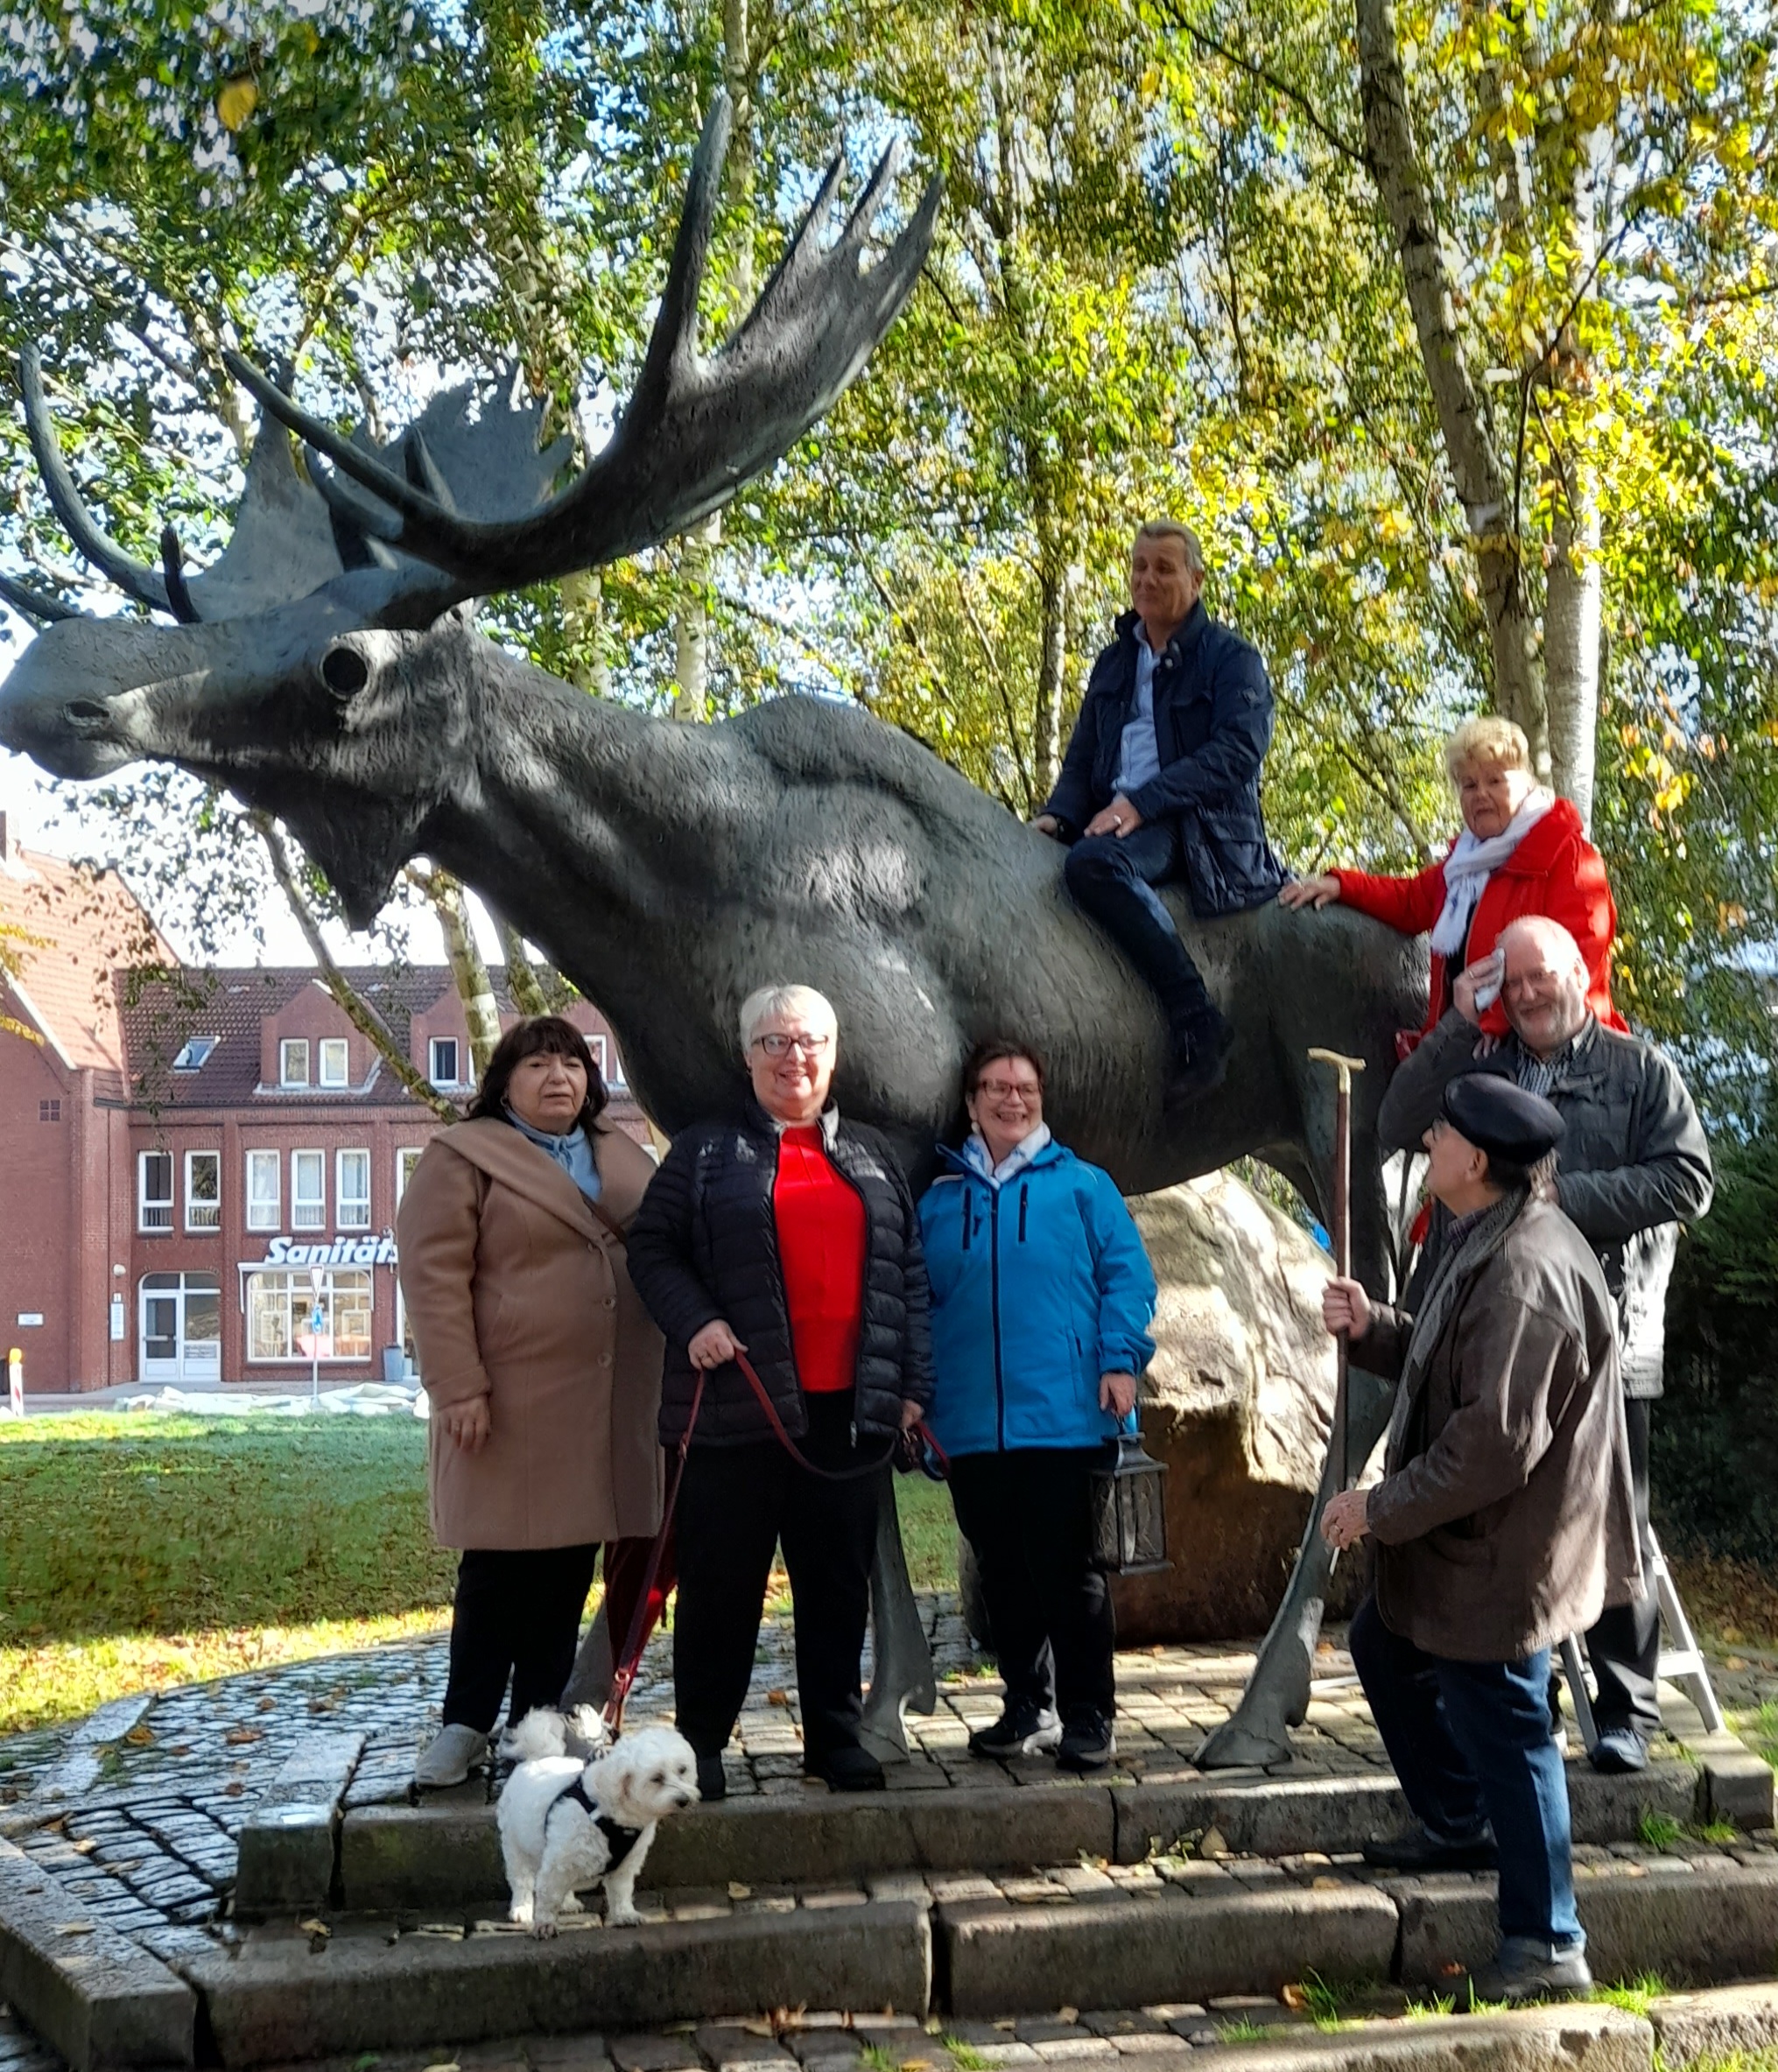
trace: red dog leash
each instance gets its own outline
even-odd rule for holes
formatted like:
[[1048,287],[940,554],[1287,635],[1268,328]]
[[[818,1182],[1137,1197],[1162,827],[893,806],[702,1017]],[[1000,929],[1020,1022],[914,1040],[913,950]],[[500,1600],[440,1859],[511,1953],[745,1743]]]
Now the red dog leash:
[[[704,1395],[709,1371],[699,1370],[685,1429],[678,1444],[674,1474],[664,1504],[661,1526],[651,1547],[643,1580],[602,1715],[614,1735],[619,1731],[624,1705],[636,1677],[647,1637],[649,1605],[667,1544],[683,1479],[687,1455]],[[733,1361],[748,1384],[777,1442],[801,1468],[821,1479],[842,1483],[877,1473],[894,1458],[902,1443],[898,1435],[881,1458],[849,1470],[832,1471],[818,1467],[805,1457],[785,1429],[760,1377],[745,1353],[737,1349]],[[938,1462],[942,1478],[948,1475],[949,1461],[923,1417],[910,1431],[920,1438]]]

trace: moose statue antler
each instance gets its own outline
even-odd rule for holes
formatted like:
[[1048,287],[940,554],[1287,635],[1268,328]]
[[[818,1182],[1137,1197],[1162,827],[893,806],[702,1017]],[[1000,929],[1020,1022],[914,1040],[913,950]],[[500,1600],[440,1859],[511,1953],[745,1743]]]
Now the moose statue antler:
[[[520,397],[450,393],[389,446],[341,437],[242,360],[229,364],[265,411],[233,539],[211,570],[188,574],[170,539],[158,572],[126,556],[87,512],[59,453],[36,363],[25,364],[26,418],[47,494],[81,552],[134,598],[184,622],[87,619],[13,583],[4,594],[48,623],[0,690],[0,738],[61,776],[91,777],[143,757],[172,761],[286,821],[332,880],[355,924],[374,917],[404,862],[422,851],[464,878],[597,1001],[616,1029],[638,1098],[669,1132],[741,1100],[734,1010],[757,984],[792,977],[829,993],[841,1014],[840,1100],[896,1139],[917,1180],[959,1118],[959,1070],[969,1043],[988,1030],[1018,1030],[1044,1048],[1058,1133],[1135,1192],[1172,1183],[1254,1152],[1327,1204],[1333,1141],[1306,1053],[1316,1043],[1373,1062],[1354,1102],[1359,1142],[1371,1141],[1396,1028],[1421,1015],[1424,989],[1410,945],[1346,909],[1318,917],[1272,908],[1204,926],[1177,909],[1181,932],[1239,1037],[1225,1087],[1183,1113],[1161,1109],[1165,1031],[1146,987],[1062,890],[1059,851],[902,733],[838,702],[784,697],[716,727],[685,727],[573,690],[479,636],[461,606],[476,596],[596,565],[682,530],[784,453],[855,376],[913,286],[936,220],[935,188],[875,265],[861,262],[893,171],[885,158],[835,242],[819,245],[837,166],[747,320],[711,359],[698,354],[693,321],[728,121],[720,99],[706,122],[658,317],[638,383],[611,439],[565,490],[551,493],[565,455],[538,448],[540,413]],[[1327,1567],[1312,1525],[1245,1703],[1205,1760],[1277,1761],[1304,1708]],[[880,1555],[873,1720],[892,1738],[924,1651],[892,1527]],[[1384,1278],[1392,1231],[1380,1172],[1363,1160],[1351,1199],[1357,1270]],[[1379,1390],[1353,1392],[1353,1458],[1377,1436]],[[307,441],[306,479],[284,428]]]

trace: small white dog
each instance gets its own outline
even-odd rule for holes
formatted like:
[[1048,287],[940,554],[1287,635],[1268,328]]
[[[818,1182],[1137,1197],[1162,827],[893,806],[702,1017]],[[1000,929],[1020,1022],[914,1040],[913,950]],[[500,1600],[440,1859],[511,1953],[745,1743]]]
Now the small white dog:
[[698,1801],[695,1754],[686,1740],[669,1728],[645,1729],[612,1745],[596,1712],[587,1707],[568,1718],[553,1710],[533,1710],[507,1738],[518,1766],[500,1795],[497,1820],[511,1900],[510,1919],[542,1938],[556,1935],[559,1915],[581,1910],[577,1891],[603,1883],[608,1925],[635,1925],[634,1887],[659,1821]]

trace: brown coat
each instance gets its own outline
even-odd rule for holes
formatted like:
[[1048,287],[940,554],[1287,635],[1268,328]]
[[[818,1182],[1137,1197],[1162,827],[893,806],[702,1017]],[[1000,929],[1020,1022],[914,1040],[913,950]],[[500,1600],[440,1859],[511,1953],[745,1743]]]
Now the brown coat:
[[1367,1518],[1377,1548],[1377,1604],[1386,1626],[1432,1654],[1465,1661],[1514,1661],[1592,1626],[1602,1609],[1641,1595],[1641,1583],[1613,1308],[1592,1247],[1556,1205],[1531,1201],[1459,1291],[1431,1351],[1404,1373],[1412,1319],[1381,1307],[1353,1356],[1370,1372],[1402,1378],[1382,1480],[1370,1493]]
[[[432,1410],[486,1395],[492,1432],[479,1454],[460,1450],[434,1415],[429,1448],[432,1520],[441,1545],[488,1549],[542,1549],[653,1535],[660,1522],[663,1471],[657,1433],[663,1340],[631,1288],[624,1250],[560,1166],[504,1121],[484,1118],[448,1127],[429,1143],[404,1193],[397,1219],[400,1280]],[[622,1132],[601,1122],[593,1134],[603,1208],[626,1229],[656,1169],[645,1153]]]

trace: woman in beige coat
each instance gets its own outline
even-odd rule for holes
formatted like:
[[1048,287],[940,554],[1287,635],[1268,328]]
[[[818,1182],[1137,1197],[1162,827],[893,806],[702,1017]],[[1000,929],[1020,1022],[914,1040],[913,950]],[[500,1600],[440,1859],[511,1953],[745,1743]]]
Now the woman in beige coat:
[[485,1752],[510,1680],[510,1719],[557,1703],[568,1677],[600,1543],[654,1535],[661,1522],[662,1457],[657,1436],[663,1340],[630,1287],[624,1234],[655,1169],[644,1151],[601,1116],[608,1095],[581,1034],[562,1017],[539,1016],[517,1023],[497,1044],[467,1120],[430,1142],[406,1190],[397,1220],[401,1285],[432,1408],[429,1457],[432,1524],[441,1544],[460,1549],[442,1731],[416,1766],[417,1782],[435,1787],[460,1782]]

